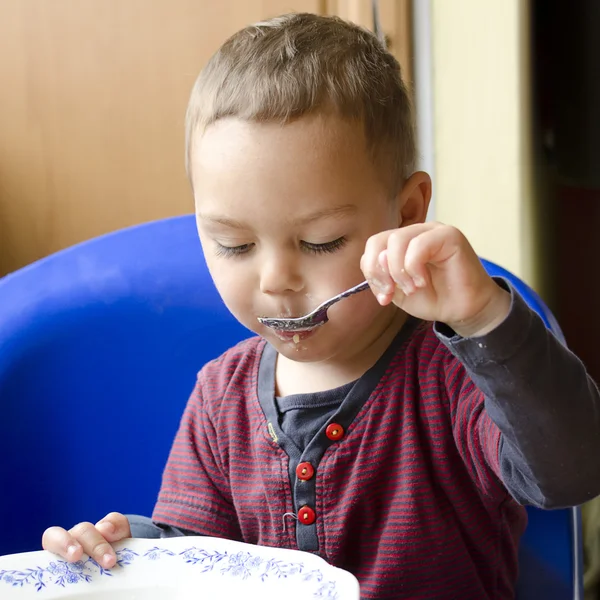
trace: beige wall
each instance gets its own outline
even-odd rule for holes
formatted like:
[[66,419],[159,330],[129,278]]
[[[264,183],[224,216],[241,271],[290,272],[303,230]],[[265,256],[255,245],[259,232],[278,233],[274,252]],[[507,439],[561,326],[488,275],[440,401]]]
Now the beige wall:
[[533,217],[534,202],[529,141],[531,122],[529,104],[529,13],[527,0],[462,0],[455,2],[432,0],[432,38],[435,169],[435,219],[459,226],[471,240],[479,254],[510,269],[536,287],[540,285],[535,257],[536,235]]

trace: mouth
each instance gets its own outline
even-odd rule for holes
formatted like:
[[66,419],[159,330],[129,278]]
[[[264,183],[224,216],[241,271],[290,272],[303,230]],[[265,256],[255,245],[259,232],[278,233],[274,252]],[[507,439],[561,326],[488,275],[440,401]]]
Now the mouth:
[[298,333],[302,331],[307,331],[323,325],[328,321],[327,308],[323,309],[318,309],[302,317],[292,318],[294,317],[272,318],[259,317],[258,321],[262,324],[274,330],[294,332]]

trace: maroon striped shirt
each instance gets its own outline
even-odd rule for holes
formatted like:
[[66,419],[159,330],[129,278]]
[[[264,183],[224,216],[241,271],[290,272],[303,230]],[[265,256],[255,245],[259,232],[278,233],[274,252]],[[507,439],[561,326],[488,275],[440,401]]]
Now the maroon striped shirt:
[[[484,409],[484,395],[477,389],[461,364],[435,335],[431,324],[421,324],[397,347],[383,375],[339,440],[331,442],[315,469],[315,523],[319,555],[333,565],[352,571],[360,581],[362,598],[443,599],[512,599],[517,572],[517,544],[526,522],[525,510],[513,500],[500,480],[499,445],[501,434]],[[201,534],[284,548],[298,548],[296,528],[306,526],[283,515],[296,512],[288,469],[289,457],[276,440],[276,430],[268,423],[258,397],[259,365],[266,343],[256,337],[240,344],[201,369],[195,390],[188,404],[167,465],[153,520]]]

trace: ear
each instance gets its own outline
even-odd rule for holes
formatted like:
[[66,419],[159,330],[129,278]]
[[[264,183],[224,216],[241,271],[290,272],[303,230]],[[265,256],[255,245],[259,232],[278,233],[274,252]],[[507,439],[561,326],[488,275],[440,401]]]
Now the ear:
[[399,226],[405,226],[425,222],[432,193],[432,184],[430,176],[424,172],[420,171],[414,173],[407,179],[397,197],[397,202]]

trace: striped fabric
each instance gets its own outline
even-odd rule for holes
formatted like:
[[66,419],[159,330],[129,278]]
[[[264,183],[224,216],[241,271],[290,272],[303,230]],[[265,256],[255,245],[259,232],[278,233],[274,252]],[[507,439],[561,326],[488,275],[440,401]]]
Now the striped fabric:
[[[332,564],[353,572],[360,581],[362,598],[461,600],[512,599],[517,570],[518,540],[526,524],[526,511],[511,498],[499,479],[498,450],[500,433],[483,408],[483,398],[462,367],[435,335],[430,324],[423,324],[406,340],[392,360],[386,372],[340,441],[330,445],[316,468],[316,522],[320,556]],[[257,398],[258,369],[265,342],[255,337],[235,347],[200,371],[197,386],[189,401],[164,474],[163,484],[153,517],[155,521],[207,535],[284,548],[297,548],[295,528],[305,526],[286,515],[294,512],[288,469],[288,456],[274,439]]]

